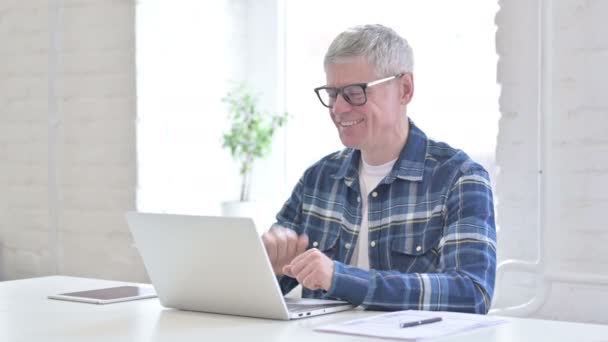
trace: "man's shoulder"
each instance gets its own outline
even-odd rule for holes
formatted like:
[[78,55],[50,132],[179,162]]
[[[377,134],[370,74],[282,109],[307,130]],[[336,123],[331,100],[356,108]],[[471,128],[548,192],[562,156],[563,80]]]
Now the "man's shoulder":
[[451,146],[444,142],[428,139],[428,142],[426,154],[426,159],[433,161],[433,168],[445,168],[458,171],[464,174],[481,172],[486,174],[487,172],[482,165],[475,161],[466,153],[462,150]]
[[341,150],[333,152],[323,157],[313,164],[306,170],[305,175],[316,175],[320,173],[331,175],[335,174],[342,166],[343,168],[344,163],[348,163],[351,157],[355,150],[351,148],[346,148]]

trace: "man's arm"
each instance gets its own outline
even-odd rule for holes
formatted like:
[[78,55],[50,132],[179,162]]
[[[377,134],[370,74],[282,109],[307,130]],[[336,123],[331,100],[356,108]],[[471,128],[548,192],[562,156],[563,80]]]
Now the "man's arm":
[[[301,223],[302,207],[302,192],[304,179],[304,175],[298,182],[294,188],[290,197],[276,217],[277,221],[276,225],[278,225],[293,230],[299,237],[303,232],[300,223]],[[297,280],[288,276],[280,275],[277,279],[282,292],[285,295],[298,285]]]
[[440,257],[439,270],[435,273],[402,273],[394,271],[363,270],[335,261],[332,284],[327,294],[376,310],[435,310],[469,312],[484,314],[490,309],[494,288],[496,265],[496,237],[491,186],[486,171],[479,167],[460,176],[450,190],[446,204],[447,212],[446,228],[439,245]]

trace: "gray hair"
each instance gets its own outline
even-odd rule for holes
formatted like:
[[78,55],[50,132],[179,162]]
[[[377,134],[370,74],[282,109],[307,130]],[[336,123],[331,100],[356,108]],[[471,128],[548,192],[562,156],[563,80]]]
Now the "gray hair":
[[375,68],[375,70],[379,77],[389,76],[403,72],[413,72],[413,54],[412,49],[405,38],[400,37],[393,29],[378,24],[374,25],[364,25],[352,27],[341,33],[333,40],[326,53],[324,61],[325,68],[330,64],[338,64],[347,62],[353,58],[362,57]]

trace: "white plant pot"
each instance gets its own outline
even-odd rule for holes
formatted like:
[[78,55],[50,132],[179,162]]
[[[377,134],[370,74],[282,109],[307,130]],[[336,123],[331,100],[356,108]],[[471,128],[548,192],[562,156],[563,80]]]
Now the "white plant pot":
[[261,234],[267,230],[274,222],[274,215],[269,205],[263,202],[251,201],[244,202],[238,201],[229,201],[221,203],[223,216],[238,217],[245,217],[252,218],[256,226],[257,231]]

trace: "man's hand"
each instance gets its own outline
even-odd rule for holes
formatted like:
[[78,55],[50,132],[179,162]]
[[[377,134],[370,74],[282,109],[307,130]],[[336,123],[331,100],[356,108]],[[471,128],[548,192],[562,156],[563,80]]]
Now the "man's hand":
[[293,259],[293,261],[283,269],[285,275],[294,278],[304,287],[313,290],[322,289],[326,291],[330,290],[333,278],[334,262],[322,252],[315,248],[312,248]]
[[283,268],[291,262],[296,257],[304,252],[308,245],[308,237],[305,233],[299,236],[293,230],[278,226],[274,226],[261,236],[275,274],[278,276],[284,275]]

